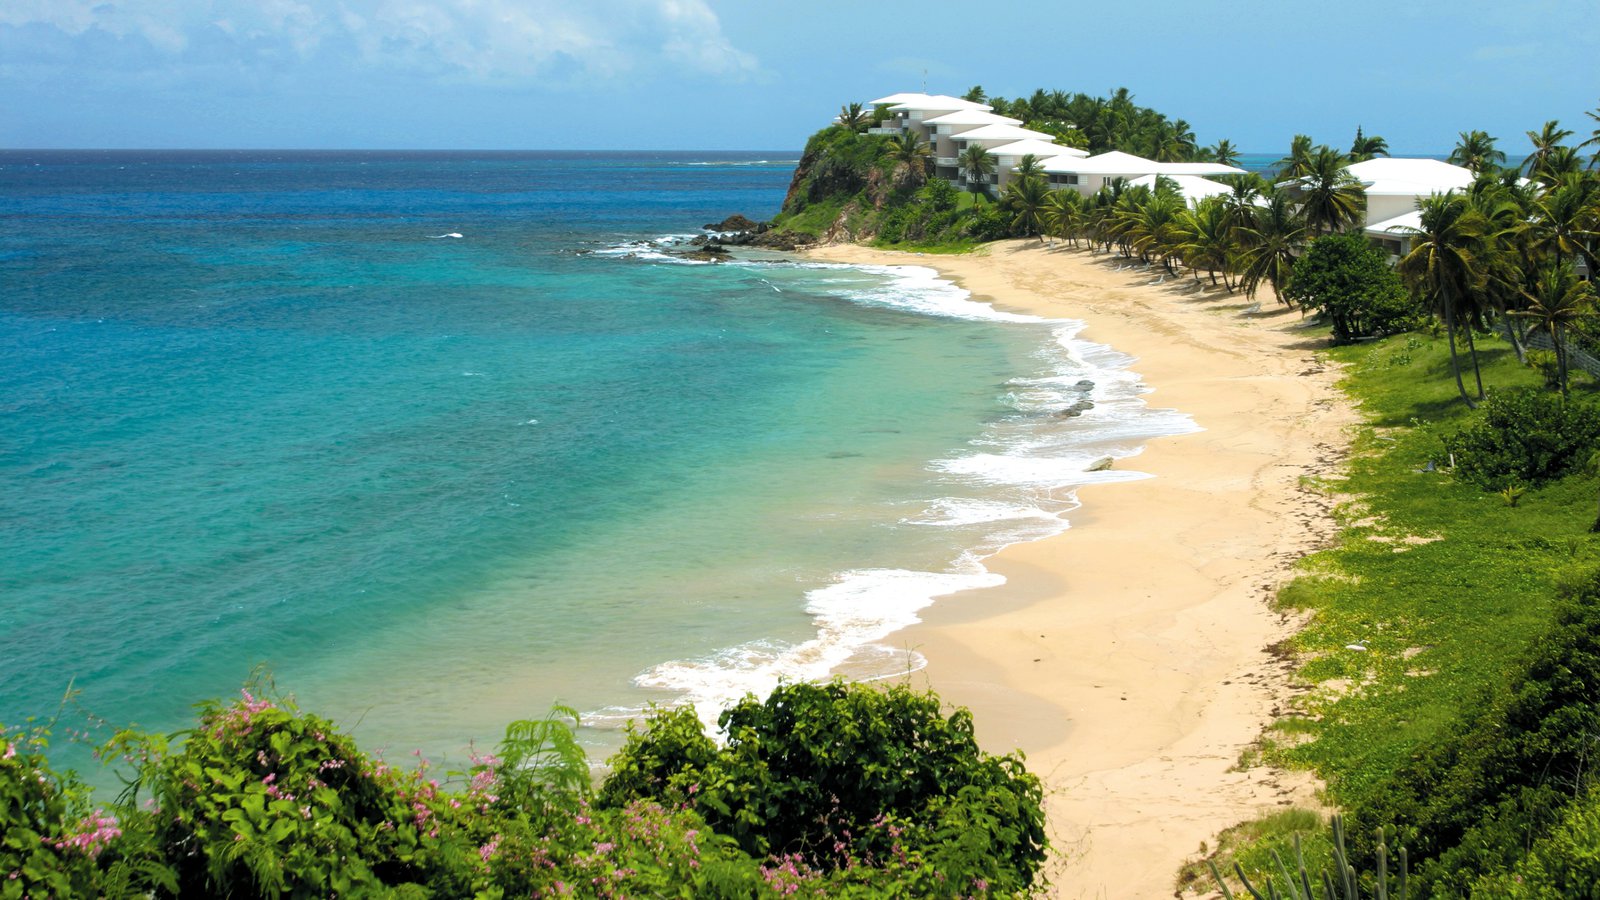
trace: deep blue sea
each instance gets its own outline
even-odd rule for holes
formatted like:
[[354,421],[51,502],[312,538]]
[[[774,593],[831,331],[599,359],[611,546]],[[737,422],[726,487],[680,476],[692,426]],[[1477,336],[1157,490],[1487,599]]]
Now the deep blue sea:
[[[981,563],[997,547],[1065,529],[1074,486],[1136,472],[1085,473],[1094,458],[1132,455],[1148,436],[1193,428],[1181,414],[1146,409],[1125,356],[1075,338],[1079,323],[1004,314],[921,268],[850,268],[761,254],[726,264],[688,264],[666,251],[734,211],[762,219],[778,211],[797,153],[0,152],[0,723],[53,714],[71,685],[79,711],[159,730],[183,727],[196,700],[234,694],[254,670],[377,747],[450,756],[562,701],[586,713],[585,739],[604,752],[622,720],[651,703],[697,702],[708,719],[720,703],[787,678],[894,675],[920,663],[891,637],[929,603],[999,581]],[[1082,397],[1096,405],[1075,419],[1057,413]]]

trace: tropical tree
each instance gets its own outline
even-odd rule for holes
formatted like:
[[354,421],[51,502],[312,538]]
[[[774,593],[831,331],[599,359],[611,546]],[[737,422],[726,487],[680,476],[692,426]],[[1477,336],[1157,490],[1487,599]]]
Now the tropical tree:
[[1482,257],[1487,238],[1488,222],[1463,196],[1453,193],[1431,196],[1420,201],[1421,229],[1411,229],[1413,248],[1398,264],[1397,270],[1418,299],[1426,304],[1445,320],[1453,372],[1462,400],[1473,409],[1477,403],[1467,392],[1462,378],[1456,340],[1457,328],[1464,329],[1477,386],[1476,399],[1483,400],[1484,393],[1473,340],[1474,327],[1481,323],[1482,311],[1479,299],[1486,279]]
[[1600,242],[1600,177],[1586,173],[1575,173],[1562,178],[1533,201],[1529,228],[1536,247],[1554,256],[1558,262],[1577,257],[1583,258],[1591,273],[1600,272],[1600,253],[1596,252]]
[[970,102],[983,103],[988,99],[984,89],[981,85],[973,85],[961,98]]
[[1043,178],[1037,175],[1015,178],[1007,184],[1003,201],[1013,214],[1012,227],[1026,236],[1039,233],[1041,242],[1044,242],[1043,227],[1047,199],[1051,192]]
[[1234,234],[1234,218],[1227,199],[1220,197],[1208,197],[1197,202],[1181,218],[1178,224],[1177,251],[1191,268],[1198,281],[1200,269],[1206,268],[1213,286],[1217,284],[1217,272],[1222,272],[1224,286],[1231,292],[1233,288],[1229,275],[1228,267],[1236,254],[1238,246]]
[[1378,156],[1389,156],[1387,141],[1379,136],[1365,136],[1359,124],[1348,158],[1350,162],[1359,162],[1372,159]]
[[1566,345],[1566,333],[1575,325],[1593,313],[1595,305],[1595,294],[1591,284],[1578,278],[1569,262],[1554,261],[1538,275],[1534,291],[1527,294],[1528,305],[1526,310],[1514,314],[1527,318],[1534,323],[1536,329],[1549,337],[1556,357],[1559,387],[1564,396],[1568,393],[1568,355]]
[[1337,342],[1409,328],[1417,319],[1417,305],[1409,296],[1400,278],[1387,263],[1387,258],[1361,235],[1353,233],[1334,233],[1316,238],[1294,265],[1294,277],[1287,292],[1298,305],[1316,309],[1332,323],[1333,339]]
[[887,149],[888,158],[896,163],[897,170],[903,172],[904,183],[913,188],[917,187],[926,181],[926,164],[930,156],[930,149],[925,141],[913,131],[906,131],[892,138]]
[[1079,228],[1082,223],[1082,214],[1086,204],[1083,196],[1074,190],[1053,190],[1046,197],[1042,216],[1047,233],[1071,242],[1075,247]]
[[1308,228],[1314,232],[1325,231],[1341,231],[1359,224],[1362,220],[1366,204],[1364,188],[1346,169],[1347,158],[1330,147],[1319,146],[1307,156],[1297,187],[1301,195],[1301,206]]
[[1552,153],[1568,138],[1575,132],[1560,127],[1558,120],[1551,120],[1546,122],[1540,132],[1528,131],[1526,133],[1535,150],[1524,162],[1525,169],[1531,177],[1539,173],[1548,161]]
[[1594,111],[1586,111],[1585,115],[1595,122],[1596,126],[1592,132],[1590,137],[1580,144],[1580,148],[1593,146],[1596,148],[1594,154],[1591,158],[1590,169],[1600,165],[1600,105]]
[[1289,155],[1281,159],[1275,164],[1276,174],[1280,179],[1297,178],[1306,174],[1307,167],[1313,148],[1313,143],[1310,136],[1302,134],[1296,134],[1292,140]]
[[1462,166],[1480,174],[1490,170],[1506,162],[1506,154],[1495,147],[1497,139],[1480,130],[1459,133],[1459,139],[1454,150],[1448,159],[1451,164]]
[[983,145],[972,143],[960,154],[958,165],[967,182],[968,189],[977,195],[986,195],[988,191],[988,179],[995,172],[996,164],[995,159]]
[[1033,154],[1027,154],[1020,158],[1018,164],[1014,169],[1014,176],[1018,178],[1040,178],[1044,176],[1043,166],[1044,160]]
[[843,105],[837,119],[839,124],[853,131],[861,131],[869,123],[869,115],[864,109],[863,104],[856,102]]
[[1238,165],[1239,155],[1237,148],[1228,139],[1222,139],[1210,148],[1209,152],[1212,159],[1219,164],[1234,166]]
[[1235,232],[1241,244],[1238,271],[1240,283],[1248,297],[1254,298],[1260,285],[1265,282],[1272,286],[1275,296],[1286,305],[1290,303],[1285,292],[1291,280],[1295,256],[1308,238],[1309,230],[1303,217],[1287,191],[1274,189],[1263,194],[1261,202],[1240,209],[1241,220]]
[[1121,212],[1123,218],[1121,232],[1122,239],[1145,261],[1162,264],[1172,272],[1171,257],[1177,252],[1182,236],[1181,219],[1185,210],[1182,199],[1175,189],[1162,183],[1165,179],[1158,179],[1156,191],[1129,194],[1129,208]]

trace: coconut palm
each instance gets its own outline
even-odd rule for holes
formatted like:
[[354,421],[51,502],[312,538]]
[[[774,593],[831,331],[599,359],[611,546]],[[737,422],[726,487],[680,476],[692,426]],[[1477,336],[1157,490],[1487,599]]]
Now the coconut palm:
[[1237,149],[1228,139],[1222,139],[1210,148],[1210,156],[1216,162],[1223,165],[1235,166],[1238,164],[1239,154]]
[[1600,271],[1600,253],[1595,252],[1600,245],[1600,177],[1586,173],[1575,173],[1563,177],[1533,201],[1530,228],[1535,245],[1561,262],[1580,255],[1592,273]]
[[1262,282],[1269,283],[1280,302],[1288,303],[1283,294],[1291,278],[1295,256],[1308,239],[1309,231],[1304,218],[1285,190],[1270,190],[1262,195],[1262,202],[1240,209],[1241,219],[1234,232],[1241,245],[1238,270],[1239,280],[1248,297],[1254,298]]
[[1221,197],[1208,197],[1198,202],[1180,219],[1179,228],[1178,252],[1193,271],[1198,281],[1200,268],[1206,268],[1213,286],[1217,285],[1217,272],[1222,271],[1224,286],[1231,292],[1233,288],[1227,267],[1237,252],[1237,242],[1234,237],[1234,223],[1228,200]]
[[1083,196],[1074,190],[1053,190],[1046,197],[1042,217],[1048,233],[1068,241],[1075,246],[1079,228],[1082,223],[1082,213],[1086,204]]
[[1313,148],[1313,142],[1309,135],[1297,134],[1292,139],[1289,155],[1281,159],[1275,164],[1276,174],[1280,179],[1297,178],[1306,174],[1306,167]]
[[1387,141],[1380,136],[1365,136],[1359,125],[1348,157],[1350,162],[1359,162],[1372,159],[1378,156],[1389,156]]
[[1042,226],[1044,222],[1043,214],[1046,208],[1046,202],[1051,192],[1043,178],[1037,175],[1014,179],[1007,184],[1003,200],[1009,210],[1013,213],[1012,226],[1026,236],[1038,233],[1043,244],[1044,238]]
[[1020,158],[1017,165],[1014,169],[1014,178],[1042,178],[1044,174],[1043,169],[1043,159],[1033,154],[1027,154]]
[[926,181],[926,165],[930,155],[930,149],[925,141],[914,132],[906,131],[892,138],[888,144],[887,155],[896,165],[897,170],[904,173],[901,177],[906,185],[912,188],[918,187]]
[[1122,235],[1129,245],[1145,261],[1162,264],[1172,272],[1171,257],[1176,253],[1181,242],[1182,232],[1180,221],[1185,209],[1182,199],[1175,191],[1160,189],[1158,181],[1158,189],[1147,194],[1131,195],[1136,204],[1125,220]]
[[1595,302],[1595,295],[1591,284],[1576,277],[1571,264],[1557,261],[1545,268],[1538,276],[1533,291],[1526,293],[1527,310],[1513,314],[1529,319],[1535,324],[1535,328],[1550,338],[1556,356],[1559,387],[1564,396],[1568,393],[1568,355],[1566,351],[1566,333],[1574,325],[1592,312]]
[[1456,147],[1448,159],[1451,164],[1462,166],[1480,174],[1506,162],[1506,153],[1495,148],[1497,139],[1480,130],[1474,130],[1469,132],[1461,132]]
[[1594,146],[1595,152],[1591,159],[1590,169],[1600,165],[1600,106],[1596,110],[1586,111],[1585,115],[1592,119],[1597,124],[1589,138],[1580,144],[1580,148]]
[[967,182],[969,190],[978,195],[986,195],[988,191],[988,179],[995,171],[996,164],[995,159],[982,145],[973,143],[969,145],[960,155],[958,165]]
[[1346,169],[1346,157],[1329,147],[1321,146],[1314,149],[1306,159],[1298,186],[1301,196],[1301,206],[1308,228],[1314,232],[1325,231],[1343,231],[1362,222],[1366,204],[1364,188]]
[[1524,166],[1529,175],[1533,176],[1541,170],[1555,149],[1561,146],[1562,142],[1573,135],[1573,131],[1560,128],[1558,120],[1549,120],[1539,132],[1530,131],[1526,133],[1535,150],[1524,162]]
[[864,109],[863,104],[856,102],[843,105],[837,119],[837,123],[853,131],[861,131],[867,124],[869,120],[869,115]]
[[1464,387],[1456,343],[1457,328],[1464,328],[1477,385],[1477,399],[1481,400],[1484,394],[1473,341],[1473,329],[1481,320],[1481,308],[1478,302],[1486,278],[1481,257],[1486,241],[1488,224],[1462,194],[1432,195],[1420,201],[1421,229],[1412,229],[1413,249],[1398,262],[1397,270],[1416,296],[1442,316],[1446,325],[1453,373],[1462,399],[1471,408],[1477,404]]
[[988,99],[984,89],[981,85],[974,85],[963,95],[962,99],[970,102],[983,103]]
[[1548,187],[1560,181],[1566,176],[1578,174],[1586,170],[1577,148],[1566,146],[1556,146],[1546,155],[1533,179],[1543,186]]

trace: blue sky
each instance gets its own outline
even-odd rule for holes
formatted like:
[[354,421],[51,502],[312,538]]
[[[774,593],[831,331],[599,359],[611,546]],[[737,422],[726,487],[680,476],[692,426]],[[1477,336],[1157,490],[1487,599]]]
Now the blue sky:
[[1229,3],[1134,0],[1100,3],[659,0],[3,0],[0,4],[0,147],[134,147],[601,149],[793,149],[846,102],[913,89],[961,94],[975,83],[1002,97],[1042,88],[1102,94],[1125,84],[1138,101],[1189,121],[1203,143],[1226,137],[1248,152],[1281,152],[1296,132],[1346,146],[1357,125],[1386,137],[1395,153],[1448,152],[1460,130],[1487,129],[1512,154],[1524,152],[1525,132],[1554,117],[1586,138],[1596,123],[1582,114],[1600,105],[1600,22],[1593,0],[1297,3],[1238,0]]

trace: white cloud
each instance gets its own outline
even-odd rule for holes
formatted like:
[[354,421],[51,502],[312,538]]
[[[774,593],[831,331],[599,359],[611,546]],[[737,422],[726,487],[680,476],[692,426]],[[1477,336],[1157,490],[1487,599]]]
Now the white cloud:
[[215,0],[7,0],[0,8],[0,25],[47,25],[76,38],[95,30],[124,39],[142,39],[159,55],[178,60],[204,35],[231,40],[242,64],[258,58],[280,66],[286,56],[302,59],[354,50],[356,63],[372,67],[488,83],[516,83],[556,71],[578,71],[589,77],[618,77],[664,65],[722,77],[752,74],[760,68],[755,58],[731,45],[707,0],[598,0],[580,5],[562,0],[339,0],[325,3],[303,0],[258,0],[248,3],[220,3]]

